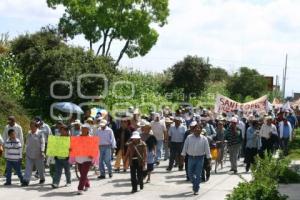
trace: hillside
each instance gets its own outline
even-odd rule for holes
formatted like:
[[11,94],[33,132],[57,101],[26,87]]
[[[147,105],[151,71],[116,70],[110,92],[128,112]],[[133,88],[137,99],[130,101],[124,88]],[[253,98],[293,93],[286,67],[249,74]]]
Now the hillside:
[[[2,134],[3,129],[7,122],[7,116],[10,115],[14,115],[16,118],[18,123],[22,126],[24,133],[26,133],[28,131],[30,119],[26,113],[25,109],[19,104],[12,99],[0,92],[0,133]],[[3,158],[0,158],[0,172],[1,176],[3,174],[5,165],[4,160]]]

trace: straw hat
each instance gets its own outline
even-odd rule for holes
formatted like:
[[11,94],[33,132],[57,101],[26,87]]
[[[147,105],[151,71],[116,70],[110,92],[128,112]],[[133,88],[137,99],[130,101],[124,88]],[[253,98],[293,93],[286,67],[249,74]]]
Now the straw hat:
[[105,127],[107,125],[107,121],[103,119],[102,119],[99,124],[101,128],[102,127]]

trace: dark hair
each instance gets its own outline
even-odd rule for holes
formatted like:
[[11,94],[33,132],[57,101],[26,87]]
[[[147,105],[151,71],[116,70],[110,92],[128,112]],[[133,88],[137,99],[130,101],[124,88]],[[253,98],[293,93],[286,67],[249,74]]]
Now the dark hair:
[[64,129],[66,131],[70,130],[69,129],[69,127],[67,125],[63,124],[60,128],[60,129]]
[[11,134],[15,132],[15,130],[13,129],[9,129],[8,132],[8,136],[12,135]]
[[38,123],[37,125],[36,120],[35,122],[34,120],[30,122],[30,126],[33,125],[37,128],[38,128]]

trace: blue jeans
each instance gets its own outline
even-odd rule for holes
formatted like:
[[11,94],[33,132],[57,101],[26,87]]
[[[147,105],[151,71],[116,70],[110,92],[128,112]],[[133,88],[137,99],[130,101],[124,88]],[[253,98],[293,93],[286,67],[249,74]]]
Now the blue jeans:
[[55,184],[59,185],[62,173],[62,169],[64,169],[67,184],[70,184],[71,182],[70,163],[69,165],[68,159],[55,159],[55,171],[53,180],[53,184]]
[[200,156],[192,157],[194,156],[189,156],[188,159],[188,172],[189,178],[193,185],[193,190],[194,192],[198,192],[200,187],[201,178],[201,174],[202,172],[204,160],[204,156]]
[[100,151],[99,166],[101,176],[105,176],[105,168],[104,164],[105,164],[108,170],[108,173],[111,174],[112,174],[111,157],[111,148],[113,148],[109,145],[105,146],[101,146],[99,147]]
[[156,157],[155,162],[159,162],[160,161],[162,156],[163,146],[164,141],[162,140],[157,140],[156,151]]
[[21,170],[21,161],[8,161],[7,159],[6,164],[6,183],[12,184],[11,183],[12,169],[14,169],[17,174],[19,178],[21,183],[23,182],[23,178]]

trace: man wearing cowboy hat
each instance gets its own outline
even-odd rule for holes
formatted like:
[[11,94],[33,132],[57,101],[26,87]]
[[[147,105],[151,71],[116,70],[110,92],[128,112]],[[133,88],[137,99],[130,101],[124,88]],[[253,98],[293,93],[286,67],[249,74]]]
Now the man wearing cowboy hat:
[[184,135],[186,131],[186,127],[181,124],[182,122],[182,118],[180,117],[175,117],[174,120],[175,124],[172,126],[170,128],[168,132],[169,136],[170,146],[170,154],[169,165],[167,169],[165,170],[170,171],[171,171],[173,167],[175,159],[177,158],[178,160],[179,166],[179,170],[182,171],[183,169],[183,160],[180,154],[181,154],[182,149],[184,140]]
[[[192,132],[194,128],[197,124],[197,122],[195,121],[193,121],[190,123],[189,130],[186,131],[184,138],[184,142],[185,142],[187,138],[191,133],[192,135]],[[185,164],[186,178],[188,182],[190,180],[188,174],[188,155],[187,153],[184,160]]]
[[236,175],[237,171],[237,162],[240,149],[240,147],[242,139],[242,135],[241,131],[237,126],[238,120],[236,117],[232,117],[230,125],[226,131],[225,133],[225,137],[228,142],[228,147],[230,159],[231,167],[230,171],[233,171]]
[[79,136],[81,133],[81,123],[79,119],[77,119],[70,125],[72,125],[71,130],[71,136]]
[[113,131],[112,130],[112,129],[107,126],[107,121],[103,119],[100,122],[100,128],[97,129],[96,134],[99,138],[99,145],[100,159],[99,163],[100,175],[98,178],[101,179],[105,179],[105,169],[104,164],[105,164],[108,170],[109,175],[110,179],[112,176],[111,155],[111,150],[116,148],[116,143]]

